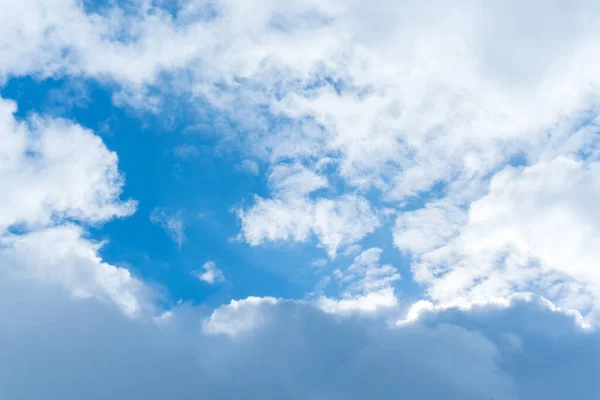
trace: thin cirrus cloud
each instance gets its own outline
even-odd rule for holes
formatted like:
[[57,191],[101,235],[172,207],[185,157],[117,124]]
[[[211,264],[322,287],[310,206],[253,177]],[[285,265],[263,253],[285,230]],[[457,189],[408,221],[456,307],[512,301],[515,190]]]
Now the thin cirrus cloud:
[[150,221],[155,224],[159,225],[178,246],[180,249],[186,239],[185,232],[185,223],[182,210],[177,210],[175,211],[168,209],[156,207],[150,215]]

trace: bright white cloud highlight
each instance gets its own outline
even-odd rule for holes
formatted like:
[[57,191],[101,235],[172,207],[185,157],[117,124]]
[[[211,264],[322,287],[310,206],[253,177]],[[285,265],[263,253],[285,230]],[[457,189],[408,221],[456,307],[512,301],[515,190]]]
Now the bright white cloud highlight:
[[113,304],[129,315],[139,314],[145,308],[151,309],[150,298],[150,290],[146,288],[144,283],[133,277],[127,269],[115,267],[103,261],[98,255],[102,243],[95,243],[85,238],[82,228],[70,224],[19,235],[6,235],[0,239],[0,261],[3,269],[0,273],[0,279],[25,278],[37,281],[44,285],[57,285],[65,289],[75,298],[95,298]]
[[355,243],[380,226],[380,219],[372,210],[367,200],[354,194],[332,199],[311,196],[316,190],[328,188],[328,183],[325,178],[299,165],[279,165],[274,168],[269,177],[269,181],[273,194],[273,199],[256,198],[255,204],[249,210],[240,210],[239,215],[242,221],[242,237],[254,246],[266,240],[273,241],[284,240],[307,241],[312,233],[317,237],[320,246],[325,248],[331,258],[335,257],[339,248]]
[[122,190],[123,180],[117,169],[117,155],[106,148],[99,137],[80,126],[64,120],[34,115],[23,121],[15,120],[16,104],[0,98],[0,187],[0,234],[13,225],[23,225],[27,230],[56,224],[64,219],[75,219],[85,223],[100,223],[116,217],[128,216],[135,211],[136,205],[134,201],[122,202],[118,199]]
[[209,262],[204,263],[201,271],[194,272],[194,275],[200,280],[210,285],[218,283],[225,282],[225,278],[221,270],[217,268],[216,264],[211,261],[207,261]]
[[[432,209],[417,212],[399,219],[396,235],[396,245],[418,256],[414,275],[428,286],[433,298],[445,301],[461,298],[482,300],[492,296],[503,296],[516,291],[538,290],[568,308],[575,308],[586,312],[598,305],[597,293],[600,283],[595,267],[600,261],[597,243],[600,238],[600,222],[596,205],[600,198],[600,170],[597,162],[575,160],[571,158],[560,157],[522,168],[507,168],[493,178],[487,195],[472,203],[465,217],[449,218],[448,214],[431,213]],[[444,235],[443,240],[432,239],[427,247],[419,241],[413,230],[421,230],[438,214],[443,221],[434,226],[449,224],[447,230],[441,229],[437,236]]]
[[84,228],[73,223],[96,224],[115,218],[128,216],[135,211],[136,205],[134,201],[123,202],[119,199],[124,181],[118,170],[116,154],[107,149],[100,138],[78,125],[64,120],[34,115],[24,120],[17,120],[14,116],[16,104],[0,98],[0,193],[0,275],[0,279],[23,278],[61,287],[76,298],[95,298],[113,304],[129,315],[137,314],[145,307],[151,307],[149,301],[150,291],[126,269],[116,267],[102,261],[98,254],[101,244],[87,239]]
[[234,300],[227,304],[213,311],[209,318],[203,322],[203,331],[209,334],[224,334],[233,337],[246,333],[259,328],[266,323],[269,316],[264,309],[276,304],[279,300],[269,297],[262,298],[258,297],[250,297],[242,300]]

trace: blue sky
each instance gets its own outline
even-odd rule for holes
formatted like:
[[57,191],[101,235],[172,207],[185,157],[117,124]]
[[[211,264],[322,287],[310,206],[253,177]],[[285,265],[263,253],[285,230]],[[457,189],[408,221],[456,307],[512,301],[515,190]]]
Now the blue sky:
[[600,370],[598,323],[600,304],[600,212],[599,100],[598,9],[593,2],[468,2],[315,1],[240,1],[236,0],[126,1],[27,0],[18,4],[0,1],[0,49],[0,317],[0,398],[172,399],[342,399],[367,398],[464,399],[596,399],[600,388],[590,373]]
[[[173,304],[180,300],[187,302],[221,304],[230,300],[250,296],[267,296],[301,298],[317,284],[326,266],[314,267],[314,261],[327,261],[327,254],[317,247],[313,239],[303,243],[277,243],[254,248],[236,238],[240,227],[235,208],[252,201],[252,194],[269,195],[265,179],[243,165],[243,154],[220,142],[218,134],[199,124],[195,117],[187,117],[164,123],[155,115],[115,106],[112,101],[110,88],[97,83],[79,79],[43,80],[20,78],[9,81],[3,88],[1,96],[19,103],[18,117],[24,118],[31,113],[49,113],[75,121],[87,128],[99,133],[108,149],[118,154],[120,168],[126,180],[122,197],[139,201],[137,212],[129,218],[116,220],[92,228],[90,232],[96,240],[108,240],[100,253],[107,262],[126,266],[145,279],[162,287],[167,303]],[[159,224],[153,223],[150,216],[157,207],[172,215],[180,212],[185,240],[180,247]],[[367,247],[379,246],[388,249],[381,260],[404,266],[403,275],[409,273],[407,257],[393,250],[392,238],[379,230],[363,240]],[[228,278],[228,284],[219,288],[204,284],[193,275],[207,261],[216,262]],[[399,282],[405,296],[420,293],[419,288]],[[342,265],[353,257],[343,257],[342,261],[328,261],[327,270]],[[182,155],[178,155],[178,149],[184,149]]]
[[[127,170],[123,197],[136,199],[140,204],[135,216],[94,227],[92,234],[98,240],[108,239],[109,243],[102,249],[103,258],[112,263],[127,263],[144,278],[165,286],[170,302],[180,300],[200,302],[217,295],[220,301],[251,295],[267,295],[268,288],[276,291],[276,296],[293,296],[302,293],[292,277],[285,276],[290,270],[277,270],[277,248],[265,253],[229,240],[237,234],[238,225],[231,208],[249,193],[264,191],[264,184],[257,176],[234,169],[235,158],[218,157],[211,154],[180,160],[172,152],[177,146],[194,145],[216,146],[215,142],[184,136],[185,122],[176,127],[155,125],[151,115],[135,115],[112,105],[110,91],[95,83],[84,82],[86,98],[77,106],[60,114],[65,118],[75,119],[84,126],[97,131],[102,130],[102,138],[110,150],[117,152],[121,170]],[[52,107],[52,91],[68,96],[69,80],[42,82],[26,78],[11,81],[4,88],[2,96],[16,100],[26,99],[26,106],[20,106],[20,116]],[[186,244],[179,249],[162,228],[151,222],[150,215],[155,207],[184,211]],[[234,272],[229,279],[240,280],[227,288],[215,291],[212,287],[204,285],[191,275],[192,271],[200,268],[205,260],[216,260],[227,273],[229,264]],[[298,263],[310,263],[310,258],[304,257]],[[294,260],[303,256],[299,251]],[[288,258],[286,265],[291,266]]]

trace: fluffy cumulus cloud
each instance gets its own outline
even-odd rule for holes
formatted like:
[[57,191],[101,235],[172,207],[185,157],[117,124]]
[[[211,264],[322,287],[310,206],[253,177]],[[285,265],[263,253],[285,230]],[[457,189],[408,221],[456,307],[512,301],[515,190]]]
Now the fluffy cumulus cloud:
[[[598,304],[598,278],[595,267],[600,261],[598,253],[599,223],[595,205],[599,197],[598,162],[579,160],[568,157],[558,157],[527,167],[508,167],[493,177],[487,194],[474,202],[464,211],[433,206],[398,218],[395,234],[396,246],[413,253],[417,261],[414,266],[416,278],[428,284],[432,297],[441,300],[484,300],[492,296],[504,296],[514,292],[536,290],[567,307],[595,314]],[[433,226],[438,227],[438,232],[430,232],[429,238],[418,236]]]
[[80,224],[97,224],[113,218],[127,216],[135,211],[136,204],[132,201],[123,202],[119,199],[123,180],[117,168],[117,156],[106,148],[99,137],[80,126],[64,120],[34,115],[25,120],[15,119],[16,104],[0,98],[0,190],[2,194],[0,201],[0,279],[24,278],[54,284],[61,287],[76,297],[93,297],[115,305],[128,314],[135,314],[144,307],[145,285],[133,277],[128,270],[103,263],[97,252],[102,244],[89,240]]
[[339,248],[355,243],[380,226],[380,218],[373,212],[369,203],[365,198],[354,195],[345,195],[335,199],[310,197],[314,192],[328,187],[327,179],[300,165],[277,165],[269,176],[269,183],[274,193],[271,199],[256,198],[255,204],[248,210],[240,210],[239,215],[242,221],[242,230],[241,237],[253,245],[257,245],[267,240],[272,241],[285,240],[306,241],[313,233],[318,239],[321,247],[326,249],[330,257],[334,258]]
[[28,228],[47,226],[63,219],[73,218],[84,222],[97,223],[131,214],[135,209],[135,202],[119,202],[123,180],[117,169],[117,155],[107,150],[99,137],[78,125],[67,121],[40,116],[33,116],[24,121],[15,119],[16,104],[0,98],[0,179],[2,183],[2,195],[0,201],[0,232],[5,232],[10,226],[19,225]]
[[202,270],[194,273],[195,276],[202,281],[210,285],[218,283],[225,282],[225,278],[223,273],[216,265],[213,261],[208,261],[202,266]]
[[[230,234],[253,247],[269,242],[314,242],[329,259],[317,258],[319,284],[301,300],[254,297],[234,300],[213,310],[184,304],[166,310],[156,304],[151,286],[128,269],[105,262],[99,254],[103,243],[91,239],[90,228],[135,213],[136,202],[122,198],[124,179],[116,156],[95,133],[76,122],[37,112],[17,118],[17,103],[0,98],[0,318],[0,398],[233,399],[351,399],[358,398],[531,399],[599,399],[600,337],[597,330],[600,305],[600,224],[599,107],[600,81],[600,8],[596,1],[471,1],[307,0],[183,0],[174,5],[144,0],[125,3],[69,0],[0,0],[0,84],[15,78],[95,80],[112,93],[113,104],[176,119],[181,106],[192,108],[190,125],[214,134],[216,143],[240,157],[231,164],[248,177],[265,180],[266,191],[248,194],[249,203],[230,204],[241,229]],[[181,247],[185,239],[183,213],[157,207],[149,216]],[[407,281],[424,289],[426,298],[412,305],[400,301],[399,284]],[[164,149],[180,161],[197,159],[200,148],[192,144]],[[222,272],[210,261],[195,276],[209,284],[225,281]],[[383,261],[385,252],[410,265],[400,277],[400,265]]]
[[133,277],[127,269],[115,267],[102,261],[97,254],[101,244],[86,240],[81,228],[73,225],[64,225],[19,235],[6,235],[0,239],[0,258],[3,268],[0,279],[30,279],[59,286],[65,289],[76,298],[97,298],[116,305],[127,314],[136,314],[142,310],[144,297],[149,291],[144,284]]

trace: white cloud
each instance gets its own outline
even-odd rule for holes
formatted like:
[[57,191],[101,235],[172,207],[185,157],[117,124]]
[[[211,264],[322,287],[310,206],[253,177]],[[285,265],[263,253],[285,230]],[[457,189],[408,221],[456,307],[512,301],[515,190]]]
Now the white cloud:
[[362,246],[358,244],[354,244],[356,245],[351,245],[347,247],[344,251],[344,256],[348,257],[353,256],[362,251]]
[[0,261],[2,268],[0,277],[4,279],[11,278],[36,280],[45,285],[57,285],[65,289],[75,298],[94,298],[114,304],[129,316],[139,314],[146,307],[151,312],[150,291],[143,282],[133,277],[127,269],[115,267],[103,261],[97,254],[103,243],[95,243],[86,239],[82,228],[70,224],[19,235],[6,235],[0,239]]
[[178,246],[180,249],[186,239],[185,234],[185,225],[182,210],[172,211],[172,210],[156,207],[150,215],[150,220],[165,230],[169,236]]
[[321,309],[325,312],[333,314],[350,314],[361,313],[374,314],[386,309],[392,309],[398,306],[398,302],[393,288],[389,287],[377,291],[369,292],[363,295],[345,296],[340,298],[328,297],[324,296],[318,299],[317,303]]
[[460,228],[466,220],[466,212],[455,205],[442,200],[441,202],[434,202],[425,207],[412,212],[407,212],[402,214],[397,217],[396,224],[394,231],[394,243],[400,250],[407,251],[417,254],[425,253],[443,245],[450,239],[457,234]]
[[61,119],[54,119],[34,115],[23,121],[15,120],[16,104],[0,98],[0,190],[3,194],[0,198],[0,235],[13,225],[23,225],[28,229],[53,225],[64,219],[75,219],[85,223],[100,223],[116,217],[128,216],[135,211],[136,203],[132,201],[122,202],[118,199],[122,191],[123,179],[117,170],[117,155],[106,148],[99,137],[80,126]]
[[335,270],[333,276],[340,284],[340,299],[322,296],[317,300],[320,307],[327,312],[334,313],[340,312],[344,313],[357,311],[362,312],[374,312],[379,311],[383,308],[397,307],[398,303],[396,298],[393,283],[401,278],[397,268],[389,264],[381,265],[379,262],[382,252],[381,248],[370,248],[355,257],[353,263],[343,271]]
[[[415,276],[429,286],[429,293],[433,298],[444,301],[462,298],[482,300],[491,296],[503,296],[516,291],[534,290],[567,307],[587,311],[600,304],[596,294],[600,286],[600,280],[595,267],[600,261],[597,243],[600,238],[600,218],[596,205],[600,198],[600,168],[596,161],[578,161],[570,158],[560,157],[522,168],[508,167],[493,178],[487,195],[472,203],[464,218],[458,212],[456,218],[450,218],[448,213],[430,213],[431,208],[399,218],[395,244],[416,254]],[[428,234],[435,227],[439,228],[437,234]],[[432,216],[439,219],[430,225]],[[431,239],[425,244],[427,235]]]
[[328,187],[328,182],[326,178],[299,164],[286,165],[286,164],[274,165],[269,177],[268,181],[271,189],[275,196],[284,199],[294,200],[300,198],[318,190]]
[[320,268],[324,267],[328,264],[329,260],[328,259],[320,258],[321,259],[316,259],[312,260],[310,265],[314,267]]
[[252,245],[257,245],[266,240],[272,241],[283,240],[307,241],[312,233],[318,238],[320,246],[326,248],[331,259],[335,257],[339,248],[355,243],[376,229],[380,224],[379,217],[372,211],[367,199],[353,195],[346,195],[333,199],[318,197],[313,199],[309,196],[317,190],[327,188],[328,184],[326,179],[302,166],[297,165],[277,165],[268,178],[274,198],[270,199],[256,198],[255,204],[247,210],[239,210],[239,216],[242,222],[242,237]]
[[389,288],[394,281],[400,279],[400,275],[395,267],[388,264],[380,265],[379,261],[382,251],[380,248],[371,248],[364,251],[359,255],[355,257],[353,264],[344,271],[340,277],[341,282],[348,285],[346,294],[367,293]]
[[[585,0],[568,6],[535,2],[523,7],[515,2],[493,2],[483,7],[465,3],[453,6],[436,2],[416,6],[408,2],[312,1],[292,5],[289,1],[273,1],[259,4],[226,0],[214,2],[210,14],[197,2],[184,2],[176,19],[154,7],[141,8],[128,14],[114,7],[103,14],[85,14],[75,1],[48,3],[31,0],[22,6],[8,6],[3,27],[5,49],[4,74],[40,72],[46,75],[67,73],[114,79],[144,99],[145,84],[159,83],[159,71],[189,77],[175,78],[168,90],[192,92],[242,123],[259,130],[242,141],[251,143],[256,151],[271,160],[283,158],[330,157],[339,166],[341,175],[353,184],[381,187],[398,199],[428,188],[439,180],[450,180],[458,174],[485,174],[517,151],[527,151],[544,140],[546,129],[564,117],[584,109],[596,83],[599,59],[592,50],[600,31],[593,22],[596,11]],[[272,134],[266,130],[263,117],[255,111],[266,104],[272,112],[298,119],[293,127],[283,127]],[[340,82],[340,94],[328,84],[317,84],[327,78]],[[541,20],[556,22],[552,33],[542,28]],[[306,122],[309,118],[321,124],[320,130]],[[535,55],[524,49],[539,48]],[[211,82],[221,83],[217,89]]]
[[0,98],[0,193],[0,278],[5,279],[25,279],[59,286],[75,297],[94,298],[113,304],[129,315],[137,314],[145,307],[150,307],[150,290],[127,270],[103,262],[97,253],[102,245],[86,238],[85,230],[73,221],[83,225],[103,223],[113,218],[127,216],[135,211],[136,205],[134,201],[123,202],[119,199],[124,181],[118,170],[116,154],[107,149],[100,138],[78,125],[65,120],[33,115],[24,120],[17,120],[14,116],[16,104]]
[[233,300],[228,304],[221,307],[213,311],[209,318],[204,321],[203,327],[204,332],[211,334],[224,334],[233,337],[240,335],[259,328],[267,322],[268,314],[264,312],[264,308],[277,304],[278,300],[271,297],[249,297],[242,300]]
[[193,275],[202,281],[212,285],[217,283],[224,282],[225,280],[224,276],[221,270],[217,268],[216,263],[209,261],[203,264],[202,271],[196,272]]
[[319,199],[314,201],[304,198],[295,200],[269,199],[257,198],[255,205],[251,208],[239,214],[242,221],[242,235],[251,245],[257,245],[266,240],[274,241],[285,240],[306,241],[311,233],[315,234],[319,241],[321,247],[325,248],[331,258],[335,257],[339,248],[355,243],[376,229],[380,224],[379,219],[371,209],[369,203],[362,197],[349,195],[334,199]]

